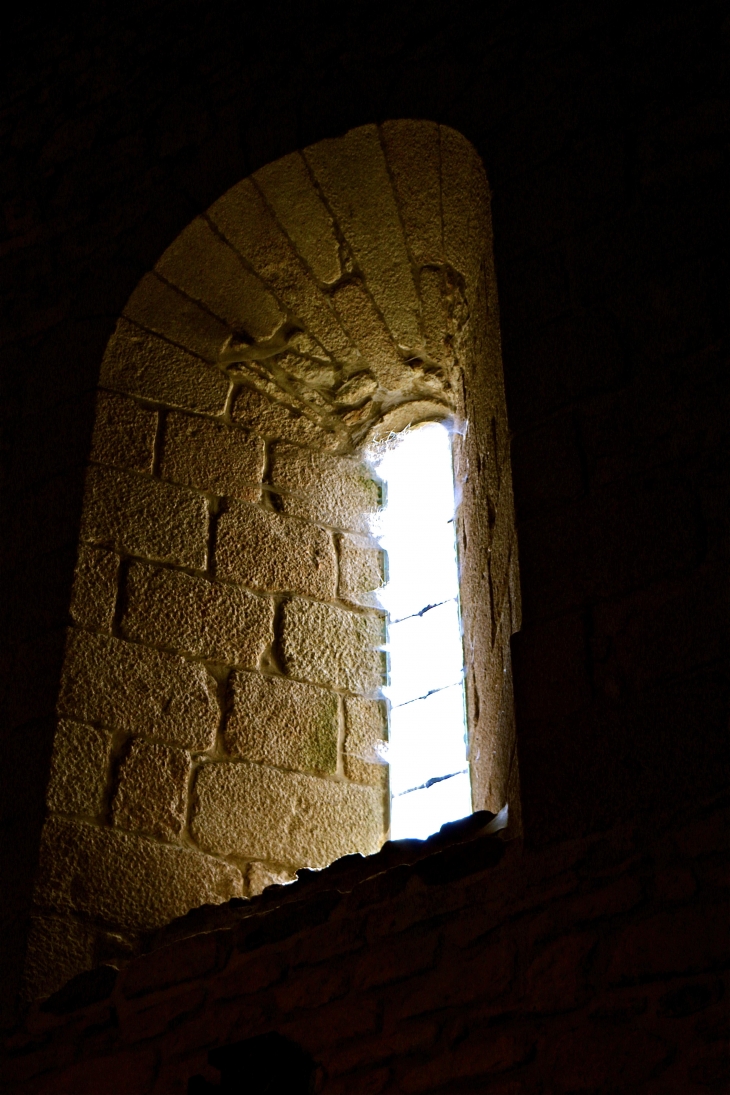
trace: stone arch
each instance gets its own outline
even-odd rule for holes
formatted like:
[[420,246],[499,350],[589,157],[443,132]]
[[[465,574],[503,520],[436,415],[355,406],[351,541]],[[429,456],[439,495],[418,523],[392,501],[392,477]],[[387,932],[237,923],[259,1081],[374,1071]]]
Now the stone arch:
[[67,647],[28,962],[31,992],[48,991],[78,969],[132,952],[138,935],[198,905],[248,894],[304,865],[322,867],[344,853],[376,851],[387,834],[387,785],[375,746],[384,733],[382,625],[369,597],[381,574],[380,555],[367,540],[366,514],[378,505],[378,487],[360,461],[365,441],[434,417],[459,422],[455,467],[462,494],[459,535],[474,808],[518,806],[508,644],[519,614],[512,498],[487,184],[480,159],[455,130],[419,120],[365,126],[270,164],[235,186],[184,230],[135,289],[110,340],[102,363]]

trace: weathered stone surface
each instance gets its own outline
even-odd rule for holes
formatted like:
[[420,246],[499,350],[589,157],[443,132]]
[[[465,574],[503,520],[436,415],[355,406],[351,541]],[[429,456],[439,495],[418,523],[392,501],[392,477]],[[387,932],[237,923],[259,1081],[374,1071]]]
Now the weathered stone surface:
[[139,325],[186,349],[206,361],[216,363],[231,336],[230,327],[153,272],[144,276],[138,284],[124,308],[124,316]]
[[397,389],[411,382],[411,374],[362,283],[357,280],[350,280],[338,286],[332,296],[333,304],[345,328],[359,348],[363,358],[384,388]]
[[368,125],[352,130],[342,138],[321,141],[305,150],[304,155],[314,172],[346,238],[350,244],[378,305],[398,344],[413,348],[421,341],[418,320],[419,309],[398,211],[376,125]]
[[305,162],[300,153],[294,153],[260,169],[253,177],[299,253],[307,263],[318,280],[326,284],[334,283],[341,274],[339,247],[331,217],[313,185]]
[[287,492],[282,497],[282,505],[285,513],[359,532],[368,532],[368,516],[375,512],[380,504],[381,488],[364,465],[354,460],[311,452],[282,442],[272,448],[270,476],[273,485]]
[[368,854],[377,850],[382,842],[384,831],[383,804],[377,791],[352,785],[245,763],[205,765],[199,772],[196,785],[197,805],[192,827],[194,837],[204,849],[222,854],[232,854],[277,862],[322,867],[343,855],[354,852]]
[[238,582],[260,589],[304,594],[317,598],[334,598],[337,584],[337,564],[331,533],[294,518],[288,518],[253,505],[232,502],[219,519],[215,556],[217,576],[224,580]]
[[669,904],[649,917],[628,925],[621,930],[613,945],[607,972],[608,984],[633,984],[638,979],[724,967],[730,957],[730,936],[727,929],[727,908],[725,895],[719,901],[701,900],[675,910]]
[[[147,1002],[140,998],[156,993],[162,988],[168,988],[197,980],[210,974],[219,966],[221,957],[220,936],[215,932],[205,932],[199,935],[184,938],[154,951],[154,958],[139,959],[133,960],[125,971],[122,992],[126,1001],[136,1000],[140,1003],[127,1005],[135,1011],[135,1018],[140,1020],[139,1027],[144,1028],[144,1016],[149,1013]],[[142,1029],[143,1038],[147,1033]]]
[[47,795],[47,804],[49,809],[56,812],[94,816],[100,812],[109,775],[109,762],[112,740],[110,733],[98,728],[61,719],[56,730]]
[[380,618],[343,610],[332,606],[295,599],[285,604],[283,611],[281,644],[284,663],[288,674],[298,679],[367,694],[375,693],[384,685],[385,655],[379,648],[384,643],[384,621]]
[[[100,383],[108,387],[170,406],[213,414],[221,413],[224,409],[230,384],[227,378],[219,371],[185,350],[149,333],[127,319],[120,319],[114,334],[108,343],[101,369]],[[173,302],[192,308],[206,321],[215,322],[212,318],[176,294],[150,275],[154,285],[173,297]],[[221,328],[221,347],[230,333],[225,328]],[[149,326],[154,329],[154,318]],[[219,356],[216,349],[214,360]]]
[[118,785],[112,808],[115,826],[125,829],[138,830],[165,840],[177,840],[185,825],[188,783],[191,767],[191,758],[187,752],[160,744],[138,740],[133,740],[119,767]]
[[316,687],[253,673],[233,672],[231,679],[231,709],[225,726],[224,739],[227,752],[254,762],[301,770],[315,770],[332,773],[336,772],[339,725],[338,702],[336,695]]
[[271,338],[284,320],[273,297],[261,280],[246,268],[232,247],[223,242],[203,217],[196,217],[167,249],[156,265],[156,271],[191,297],[201,302],[235,331],[244,332],[256,341]]
[[59,713],[132,733],[140,733],[195,750],[206,750],[213,744],[219,719],[215,682],[202,665],[187,662],[180,657],[130,644],[114,638],[73,630],[69,633],[58,704]]
[[154,445],[157,426],[157,412],[142,407],[133,400],[112,392],[100,391],[97,396],[90,458],[94,461],[141,472],[152,472]]
[[525,1032],[493,1032],[487,1028],[479,1038],[472,1038],[439,1056],[408,1071],[402,1080],[402,1091],[409,1093],[428,1093],[454,1082],[464,1085],[464,1090],[473,1085],[476,1076],[481,1086],[486,1075],[503,1073],[527,1062],[534,1053],[534,1044]]
[[42,839],[37,900],[45,906],[95,916],[110,925],[142,929],[160,926],[201,904],[222,902],[242,894],[243,882],[240,872],[231,865],[194,851],[160,844],[144,837],[70,821],[52,818],[46,824]]
[[342,600],[356,604],[374,606],[377,602],[377,590],[381,588],[385,579],[385,556],[383,552],[371,546],[370,542],[360,538],[348,536],[341,536],[338,543],[339,565],[339,595]]
[[329,298],[315,284],[263,199],[260,191],[250,179],[245,179],[232,188],[208,210],[208,215],[221,233],[245,259],[288,310],[299,318],[330,355],[340,360],[350,360],[355,350],[333,312]]
[[[474,148],[464,136],[448,126],[440,126],[442,167],[442,198],[444,249],[445,256],[452,266],[467,277],[467,294],[473,299],[484,250],[491,251],[491,234],[489,190],[483,166]],[[484,242],[480,248],[473,245],[475,238]]]
[[177,650],[193,656],[217,658],[231,664],[255,667],[264,651],[273,638],[273,604],[269,599],[256,596],[236,587],[215,583],[180,572],[139,563],[131,566],[128,574],[126,610],[121,623],[122,632],[131,639]]
[[163,478],[219,494],[256,502],[260,496],[259,484],[262,478],[264,466],[264,443],[261,438],[249,436],[241,430],[203,418],[171,412],[166,418],[161,468]]
[[276,868],[260,863],[252,863],[249,867],[246,880],[249,896],[255,896],[261,893],[268,887],[274,885],[284,885],[295,880],[295,871],[284,868]]
[[448,313],[446,296],[447,288],[444,272],[437,268],[427,267],[420,270],[419,289],[422,306],[422,317],[428,354],[435,361],[448,366],[453,365],[453,348],[450,342],[452,322]]
[[[340,374],[340,369],[334,362],[323,360],[311,360],[294,353],[287,353],[277,358],[277,364],[290,376],[303,381],[307,384],[315,385],[319,388],[330,389],[334,387]],[[317,352],[317,344],[310,339],[312,345],[309,352]],[[300,333],[298,341],[300,344],[306,336]],[[320,356],[322,352],[320,347]]]
[[50,995],[78,973],[93,967],[95,944],[95,933],[93,928],[69,918],[42,916],[33,916],[30,921],[22,993],[24,999],[31,1000]]
[[345,406],[356,406],[376,392],[378,384],[375,378],[369,372],[362,372],[352,377],[337,390],[336,397],[337,402]]
[[388,777],[388,766],[384,761],[379,750],[388,736],[386,707],[384,702],[368,700],[358,697],[347,696],[344,701],[345,705],[344,770],[348,779],[382,788]]
[[73,621],[81,627],[110,631],[113,620],[117,595],[119,564],[119,557],[116,553],[80,544],[71,595],[70,614]]
[[339,442],[338,436],[323,429],[305,415],[296,413],[281,403],[274,402],[259,392],[247,387],[241,387],[236,396],[232,413],[233,421],[247,427],[262,437],[310,445],[320,449],[328,450],[336,447]]
[[205,568],[207,555],[208,507],[204,497],[189,490],[121,470],[93,466],[88,468],[80,538],[100,545],[133,554],[201,569]]
[[382,138],[409,247],[417,264],[442,262],[440,151],[438,126],[434,122],[410,120],[387,120],[381,127]]

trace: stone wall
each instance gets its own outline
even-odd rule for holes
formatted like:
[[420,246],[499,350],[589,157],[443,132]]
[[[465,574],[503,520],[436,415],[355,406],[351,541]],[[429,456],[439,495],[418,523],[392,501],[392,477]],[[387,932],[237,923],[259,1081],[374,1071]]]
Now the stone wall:
[[103,357],[80,525],[80,540],[57,708],[58,716],[25,974],[27,998],[51,991],[80,969],[132,953],[137,932],[159,926],[195,905],[258,892],[302,866],[321,868],[349,852],[373,853],[388,835],[388,784],[378,745],[387,739],[385,625],[374,599],[386,569],[369,526],[381,503],[380,487],[365,462],[367,446],[419,421],[448,418],[456,427],[465,628],[475,803],[497,810],[511,797],[513,820],[519,813],[508,643],[518,621],[519,592],[486,180],[473,149],[459,134],[431,123],[402,121],[363,127],[267,166],[233,188],[182,232],[132,293]]
[[[685,810],[728,781],[728,602],[727,117],[727,4],[720,0],[671,0],[663,5],[575,4],[571,0],[419,3],[395,0],[241,3],[237,0],[135,0],[40,7],[32,1],[10,10],[3,45],[0,262],[3,308],[0,332],[0,488],[2,492],[0,855],[0,974],[5,1008],[14,998],[22,965],[46,796],[100,362],[129,296],[184,228],[242,179],[300,149],[381,118],[430,118],[467,136],[489,178],[520,555],[522,630],[503,663],[513,665],[524,832],[529,851],[611,829],[619,820],[643,828],[656,808]],[[88,750],[104,750],[104,737],[89,735]],[[479,517],[488,529],[499,518],[487,508]],[[478,716],[492,719],[480,691]],[[485,599],[484,634],[493,626]]]
[[[13,1092],[91,1095],[186,1093],[191,1076],[207,1081],[198,1091],[221,1091],[215,1051],[275,1030],[305,1049],[316,1063],[316,1091],[329,1095],[389,1092],[523,1095],[588,1092],[609,1095],[685,1095],[726,1091],[728,966],[730,950],[727,915],[728,806],[716,800],[655,820],[648,830],[627,822],[593,838],[572,838],[534,852],[482,833],[487,814],[425,843],[400,842],[367,859],[352,858],[249,902],[196,911],[147,941],[148,951],[119,973],[108,966],[80,976],[32,1012],[10,1041],[3,1079]],[[275,1076],[278,1060],[263,1059],[263,1075]]]

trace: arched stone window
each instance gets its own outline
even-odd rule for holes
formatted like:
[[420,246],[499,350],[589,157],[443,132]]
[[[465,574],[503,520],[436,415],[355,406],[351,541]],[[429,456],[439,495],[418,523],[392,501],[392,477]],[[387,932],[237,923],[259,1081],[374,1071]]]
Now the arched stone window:
[[455,131],[429,122],[396,121],[361,128],[270,164],[236,186],[186,228],[134,290],[102,360],[50,785],[27,976],[34,992],[48,990],[79,969],[129,951],[138,932],[162,924],[195,906],[255,892],[302,866],[323,867],[344,853],[377,851],[388,830],[387,777],[376,747],[386,732],[385,708],[377,693],[384,680],[383,621],[368,596],[381,580],[382,559],[368,537],[368,516],[379,506],[379,488],[361,459],[367,441],[424,420],[449,419],[465,424],[455,446],[469,735],[474,807],[495,810],[518,801],[508,642],[518,623],[515,541],[487,183],[481,163],[469,143]]

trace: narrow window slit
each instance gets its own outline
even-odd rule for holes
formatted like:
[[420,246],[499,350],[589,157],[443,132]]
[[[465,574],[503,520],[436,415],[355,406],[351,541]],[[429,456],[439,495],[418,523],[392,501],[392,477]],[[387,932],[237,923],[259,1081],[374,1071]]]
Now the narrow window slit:
[[375,458],[377,473],[385,481],[387,505],[378,517],[376,532],[388,556],[388,582],[380,594],[380,602],[388,615],[389,678],[385,693],[390,702],[390,739],[388,749],[391,791],[391,839],[425,838],[445,824],[472,812],[466,731],[463,652],[460,614],[458,568],[455,535],[455,499],[450,431],[444,424],[431,422],[408,430],[384,446]]

